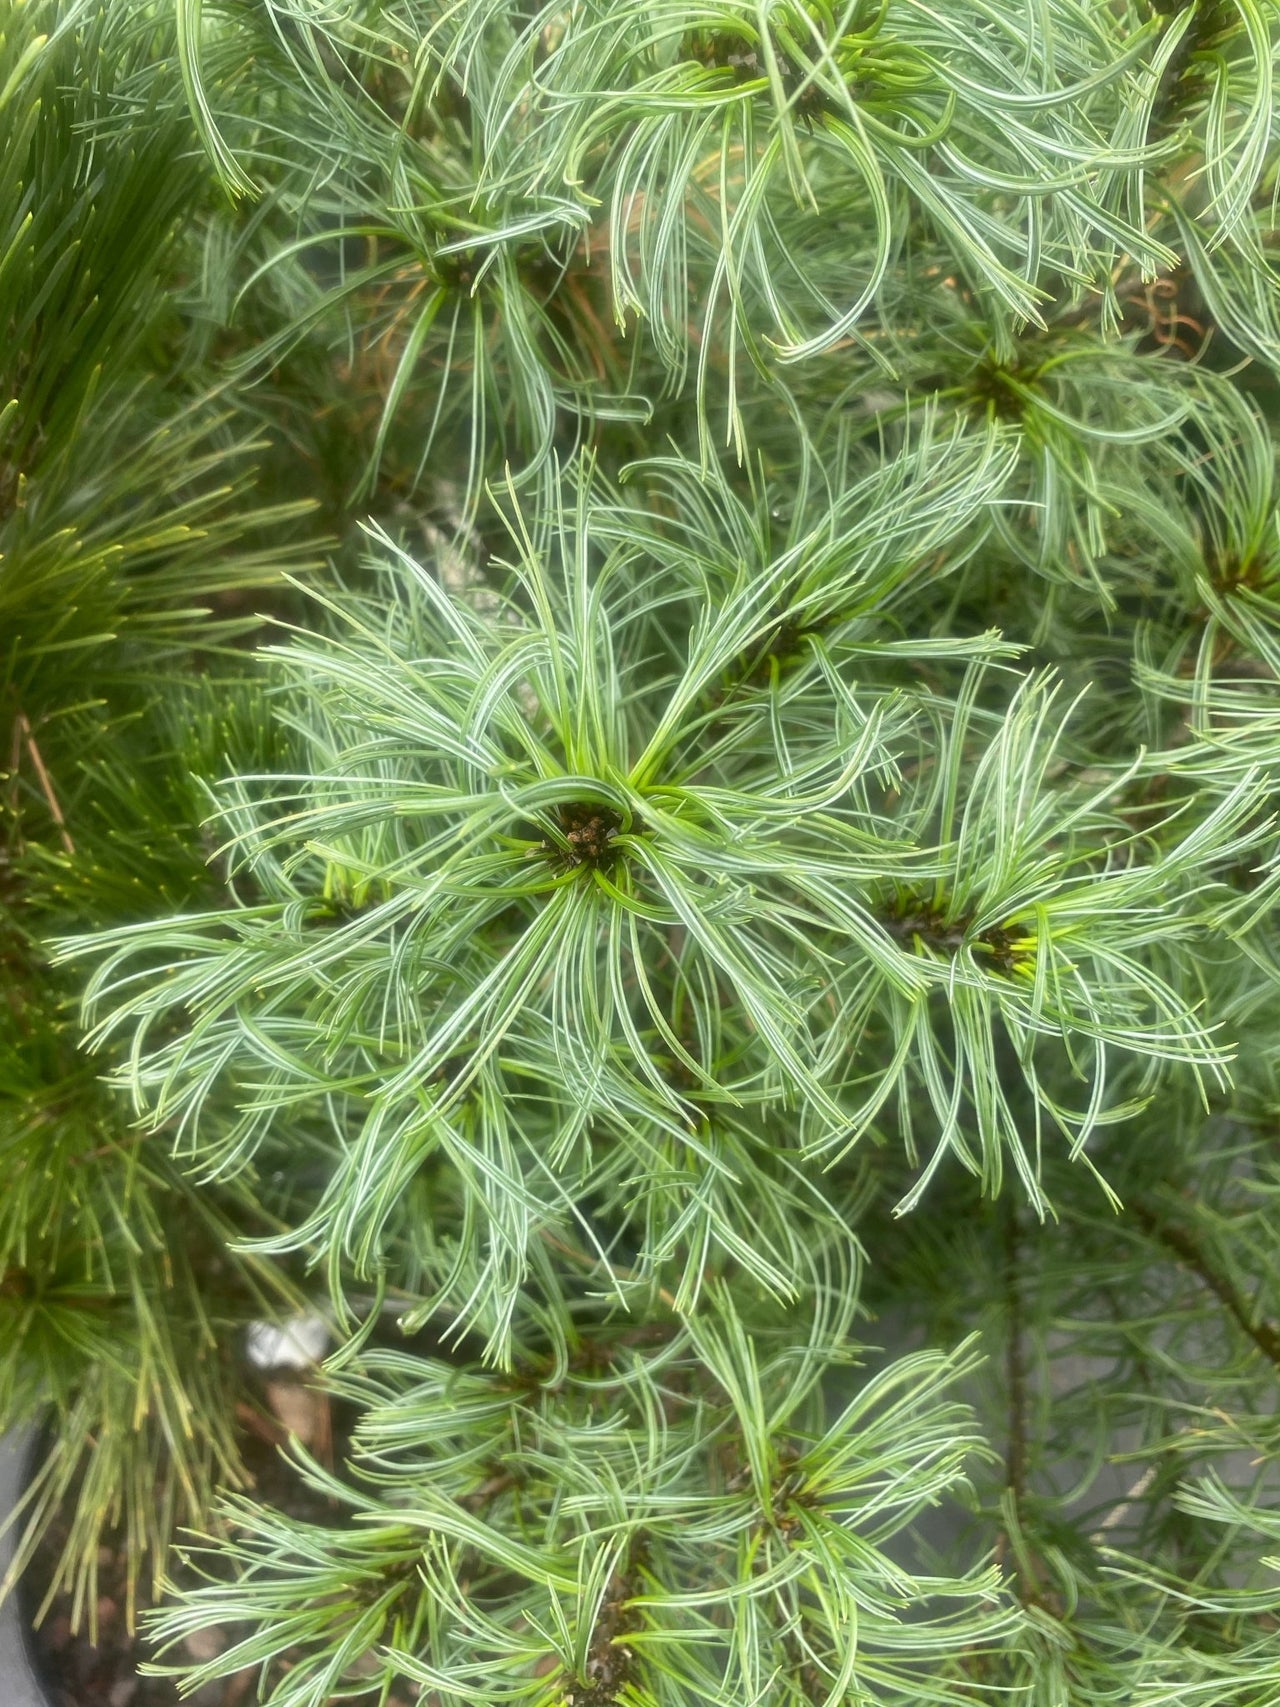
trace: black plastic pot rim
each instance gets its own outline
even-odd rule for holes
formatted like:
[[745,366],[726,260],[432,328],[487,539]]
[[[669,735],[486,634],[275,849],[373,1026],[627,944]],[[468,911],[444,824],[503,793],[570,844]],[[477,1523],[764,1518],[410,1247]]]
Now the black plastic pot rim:
[[[7,1707],[49,1707],[50,1696],[40,1680],[34,1661],[31,1637],[25,1622],[20,1594],[15,1587],[0,1603],[0,1701]],[[5,1518],[26,1485],[38,1439],[37,1430],[0,1438],[0,1523]],[[0,1576],[7,1567],[13,1551],[13,1537],[5,1537],[0,1543]]]

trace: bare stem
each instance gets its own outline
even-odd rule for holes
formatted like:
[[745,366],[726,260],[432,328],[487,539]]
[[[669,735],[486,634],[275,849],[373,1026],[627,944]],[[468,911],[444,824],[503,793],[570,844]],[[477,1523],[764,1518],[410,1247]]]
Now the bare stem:
[[15,748],[19,736],[25,742],[53,820],[58,829],[64,851],[71,855],[75,854],[75,846],[67,827],[58,799],[35,737],[25,713],[18,712],[15,722]]
[[1215,1268],[1197,1242],[1185,1229],[1160,1219],[1150,1207],[1140,1202],[1132,1204],[1135,1216],[1146,1232],[1165,1246],[1219,1301],[1238,1326],[1276,1368],[1280,1370],[1280,1328],[1265,1318],[1258,1318],[1248,1302],[1222,1273]]

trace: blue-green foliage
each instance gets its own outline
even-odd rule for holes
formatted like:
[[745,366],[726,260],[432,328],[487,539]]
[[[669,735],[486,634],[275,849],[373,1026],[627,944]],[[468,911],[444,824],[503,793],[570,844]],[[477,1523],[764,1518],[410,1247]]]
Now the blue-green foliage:
[[[0,1049],[1,1141],[20,1182],[1,1220],[4,1416],[54,1398],[72,1419],[71,1469],[124,1393],[156,1437],[204,1431],[208,1450],[178,1448],[149,1541],[236,1478],[234,1333],[308,1271],[336,1335],[322,1381],[354,1431],[337,1465],[296,1453],[323,1524],[229,1493],[153,1629],[178,1669],[191,1631],[226,1625],[226,1648],[185,1674],[192,1686],[257,1666],[269,1707],[419,1700],[443,1707],[869,1707],[891,1703],[1269,1707],[1280,1689],[1274,1515],[1280,1300],[1276,1295],[1278,581],[1275,0],[722,0],[496,4],[494,0],[178,0],[102,12],[47,0],[3,36],[0,176],[29,207],[0,246],[0,374],[0,579],[14,824],[0,878],[19,999]],[[87,1585],[114,1470],[144,1505],[151,1460],[112,1435],[83,1486],[67,1574]],[[67,1267],[76,1241],[122,1348],[108,1356]],[[279,575],[303,549],[309,503],[327,534],[313,573]],[[201,682],[164,680],[158,657],[199,662]],[[72,991],[95,1064],[73,1055]]]

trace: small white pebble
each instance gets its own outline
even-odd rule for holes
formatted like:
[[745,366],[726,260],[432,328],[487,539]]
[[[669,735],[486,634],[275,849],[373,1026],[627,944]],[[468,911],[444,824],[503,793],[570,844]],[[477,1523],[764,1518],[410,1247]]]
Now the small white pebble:
[[250,1362],[259,1370],[286,1367],[302,1370],[312,1367],[322,1358],[329,1343],[329,1327],[319,1315],[309,1314],[295,1317],[283,1324],[256,1322],[250,1324],[246,1335],[246,1348]]

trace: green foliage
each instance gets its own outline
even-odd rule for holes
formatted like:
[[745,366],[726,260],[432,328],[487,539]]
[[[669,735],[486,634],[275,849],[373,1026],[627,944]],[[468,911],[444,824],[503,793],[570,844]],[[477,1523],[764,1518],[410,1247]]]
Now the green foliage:
[[86,656],[127,630],[155,643],[169,643],[207,613],[207,600],[266,582],[279,571],[278,547],[266,544],[277,525],[304,511],[252,501],[252,434],[234,426],[218,385],[191,385],[183,376],[183,327],[167,298],[181,279],[181,217],[206,190],[206,172],[190,147],[190,124],[147,66],[164,41],[160,27],[141,13],[128,28],[89,8],[28,4],[14,11],[0,50],[6,119],[3,194],[8,220],[0,258],[0,628],[6,695],[30,719],[66,703],[66,672],[107,666]]
[[[955,1577],[916,1574],[894,1557],[893,1540],[938,1495],[962,1487],[965,1463],[980,1449],[968,1411],[948,1390],[972,1364],[971,1349],[906,1356],[864,1379],[830,1417],[822,1383],[850,1379],[849,1302],[825,1277],[813,1320],[775,1314],[744,1321],[718,1288],[695,1320],[653,1320],[644,1331],[583,1312],[562,1345],[546,1346],[535,1322],[509,1377],[396,1353],[370,1356],[360,1379],[339,1385],[362,1405],[354,1451],[363,1487],[337,1485],[313,1463],[303,1465],[308,1482],[357,1517],[351,1526],[304,1529],[243,1503],[228,1508],[239,1533],[231,1551],[247,1576],[238,1588],[210,1581],[157,1628],[170,1641],[212,1619],[256,1624],[231,1657],[241,1666],[269,1658],[285,1627],[326,1654],[293,1669],[278,1699],[300,1704],[328,1701],[352,1652],[381,1646],[369,1691],[396,1677],[424,1686],[443,1703],[745,1700],[787,1677],[780,1701],[842,1700],[870,1686],[883,1701],[964,1701],[937,1655],[991,1651],[1015,1624],[990,1568]],[[245,1591],[245,1583],[264,1565],[273,1578],[270,1600]],[[293,1561],[286,1576],[274,1570],[282,1553]]]
[[174,1525],[199,1519],[213,1486],[240,1479],[232,1419],[238,1380],[228,1340],[247,1317],[285,1307],[297,1296],[284,1275],[228,1253],[227,1240],[262,1213],[251,1200],[199,1196],[162,1155],[149,1153],[78,1048],[74,992],[49,969],[37,938],[56,923],[109,924],[197,895],[207,880],[197,830],[203,805],[188,767],[220,751],[231,716],[213,697],[157,702],[159,676],[208,666],[249,624],[243,601],[305,562],[298,524],[312,506],[254,492],[259,433],[216,372],[186,372],[187,325],[175,305],[191,267],[190,215],[213,188],[163,63],[170,31],[162,16],[31,0],[0,19],[0,177],[6,221],[0,241],[0,902],[0,1149],[6,1181],[0,1218],[0,1421],[48,1421],[52,1446],[21,1510],[15,1574],[64,1498],[71,1527],[62,1573],[78,1612],[95,1621],[97,1552],[108,1525],[120,1523],[130,1536],[131,1589],[158,1576]]
[[[152,1631],[190,1687],[255,1666],[269,1707],[413,1698],[470,1707],[866,1707],[885,1702],[1270,1706],[1278,1694],[1276,1166],[1280,716],[1276,0],[880,0],[498,5],[492,0],[184,0],[119,8],[29,0],[3,26],[0,175],[13,216],[0,247],[0,607],[9,752],[0,944],[14,987],[0,1036],[0,1150],[16,1183],[0,1215],[0,1416],[55,1406],[62,1440],[33,1492],[28,1545],[63,1491],[79,1488],[64,1575],[89,1607],[98,1539],[119,1515],[158,1564],[175,1522],[204,1529]],[[337,1344],[319,1379],[353,1431],[337,1464],[293,1453],[310,1516],[274,1509],[238,1483],[239,1332],[295,1298],[299,1272],[324,1299]],[[231,1630],[216,1658],[191,1664],[184,1638],[211,1623]],[[333,534],[315,564],[309,508]]]
[[131,1597],[144,1573],[157,1574],[176,1525],[201,1518],[211,1485],[240,1483],[239,1455],[231,1423],[237,1381],[227,1342],[245,1316],[280,1309],[295,1296],[273,1273],[225,1254],[226,1242],[248,1208],[196,1198],[162,1156],[145,1156],[76,1049],[74,1029],[51,1001],[43,1013],[24,1000],[0,1043],[0,1156],[8,1183],[0,1220],[4,1354],[0,1367],[0,1414],[46,1418],[50,1448],[15,1517],[24,1523],[23,1540],[8,1574],[15,1579],[43,1525],[66,1500],[74,1513],[62,1572],[77,1614],[96,1627],[98,1596],[95,1584],[99,1548],[109,1527],[122,1524],[129,1539]]

